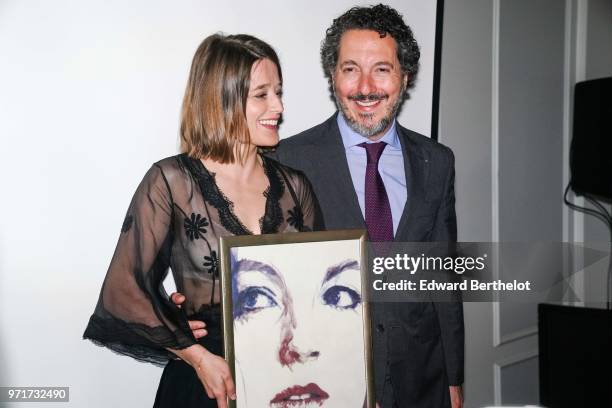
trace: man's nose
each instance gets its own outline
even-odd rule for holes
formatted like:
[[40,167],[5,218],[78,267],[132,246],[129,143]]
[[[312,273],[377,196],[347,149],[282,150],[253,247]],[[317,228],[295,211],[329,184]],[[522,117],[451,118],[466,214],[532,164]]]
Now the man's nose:
[[368,95],[375,90],[375,86],[372,77],[368,74],[364,73],[360,75],[358,86],[359,88],[359,92],[364,95]]

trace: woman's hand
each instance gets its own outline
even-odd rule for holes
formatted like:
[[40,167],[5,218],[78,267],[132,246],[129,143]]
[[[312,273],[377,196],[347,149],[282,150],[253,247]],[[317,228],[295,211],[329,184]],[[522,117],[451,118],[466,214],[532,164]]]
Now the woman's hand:
[[206,391],[209,398],[213,398],[217,400],[218,408],[227,408],[226,396],[233,400],[236,399],[234,382],[231,375],[227,362],[222,358],[212,353],[206,351],[194,368],[195,368],[199,378],[204,385]]
[[[207,330],[205,329],[206,325],[205,322],[197,320],[188,320],[188,323],[194,337],[197,340],[207,335]],[[186,299],[184,295],[178,292],[173,292],[170,297],[171,301],[180,309],[182,304],[185,300]]]
[[236,399],[234,382],[231,375],[227,362],[222,358],[210,352],[200,345],[196,344],[181,350],[170,350],[193,367],[196,371],[198,377],[202,383],[209,398],[217,400],[218,408],[227,408],[227,397],[233,400]]

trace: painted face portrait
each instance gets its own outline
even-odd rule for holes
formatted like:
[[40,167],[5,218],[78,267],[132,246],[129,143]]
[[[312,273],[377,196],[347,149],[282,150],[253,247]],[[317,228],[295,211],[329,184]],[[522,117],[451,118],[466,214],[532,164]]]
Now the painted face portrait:
[[238,407],[270,407],[274,408],[319,407],[359,408],[363,406],[366,393],[361,280],[359,260],[359,242],[353,241],[328,241],[322,251],[319,243],[284,244],[231,249],[235,365]]

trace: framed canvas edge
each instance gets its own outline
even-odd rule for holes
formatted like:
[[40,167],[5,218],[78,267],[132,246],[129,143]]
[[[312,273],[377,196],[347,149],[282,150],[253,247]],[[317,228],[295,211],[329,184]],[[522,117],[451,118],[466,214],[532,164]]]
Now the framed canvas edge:
[[441,71],[442,57],[444,10],[444,0],[437,0],[436,5],[436,9],[434,49],[432,96],[432,104],[431,127],[430,135],[433,140],[438,140],[439,136],[440,104]]
[[[366,408],[376,408],[372,349],[370,303],[367,299],[368,284],[366,263],[367,257],[367,231],[363,229],[345,229],[339,230],[252,235],[219,237],[220,259],[220,278],[222,298],[222,331],[224,342],[223,346],[225,359],[228,364],[234,382],[236,377],[234,359],[234,336],[232,315],[233,311],[231,284],[230,249],[236,247],[285,244],[332,241],[359,240],[362,299],[363,339],[364,347],[364,357],[366,381]],[[228,408],[237,408],[236,401],[228,399]]]

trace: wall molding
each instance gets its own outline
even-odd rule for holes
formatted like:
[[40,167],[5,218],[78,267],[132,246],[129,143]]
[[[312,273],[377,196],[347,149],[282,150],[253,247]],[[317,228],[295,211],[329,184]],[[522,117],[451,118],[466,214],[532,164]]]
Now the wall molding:
[[[500,26],[500,0],[493,0],[492,14],[492,69],[491,78],[492,82],[491,87],[492,92],[491,97],[491,182],[492,223],[491,241],[498,244],[500,237],[499,198],[499,48]],[[496,347],[500,345],[500,336],[499,305],[498,301],[492,302],[493,310],[493,346]],[[499,262],[498,245],[493,245],[491,257],[491,262],[496,274],[499,272]]]
[[[570,38],[570,44],[573,52],[571,55],[572,60],[569,61],[572,65],[571,75],[567,78],[568,93],[567,91],[568,105],[567,118],[568,132],[567,139],[563,141],[567,143],[567,164],[569,167],[569,149],[571,141],[571,131],[573,124],[573,93],[575,84],[586,79],[587,38],[588,12],[588,0],[572,0],[572,10],[576,9],[572,16],[572,38]],[[572,234],[570,239],[574,242],[579,242],[581,243],[585,241],[585,219],[584,214],[578,211],[571,211],[572,214],[568,216],[572,225]],[[584,273],[579,273],[573,275],[572,286],[578,297],[584,300],[586,295]],[[585,206],[585,201],[583,197],[574,197],[573,200],[576,205],[583,207]],[[580,302],[573,302],[574,305],[579,306],[584,305],[584,301]],[[569,168],[568,170],[568,183],[569,181]]]
[[500,20],[500,0],[493,0],[492,41],[492,86],[491,105],[492,109],[491,114],[491,160],[492,182],[491,186],[492,196],[492,242],[499,242],[500,234],[499,203],[499,54]]
[[500,360],[494,364],[493,370],[494,370],[493,377],[494,375],[494,399],[495,405],[502,405],[502,387],[501,383],[502,371],[504,368],[524,362],[538,357],[539,354],[537,350],[527,351],[528,352],[519,353],[513,356]]
[[[560,199],[570,178],[569,161],[569,151],[571,139],[573,100],[573,87],[575,83],[584,79],[586,75],[586,60],[588,0],[565,0],[563,88],[563,150],[564,164],[562,170],[563,186],[560,186]],[[491,78],[492,82],[491,103],[491,168],[492,228],[491,232],[492,242],[500,242],[500,188],[499,181],[500,139],[499,106],[500,90],[499,77],[501,0],[492,0],[492,69]],[[560,200],[562,207],[562,239],[567,242],[584,242],[584,214],[569,209]],[[537,326],[528,327],[505,335],[501,335],[501,310],[499,302],[495,300],[492,304],[493,314],[493,345],[496,347],[537,334]],[[575,274],[572,283],[572,287],[580,299],[584,299],[584,274]],[[499,253],[495,249],[491,255],[491,262],[495,272],[499,273]],[[576,198],[575,202],[580,205],[584,205],[583,198]]]

